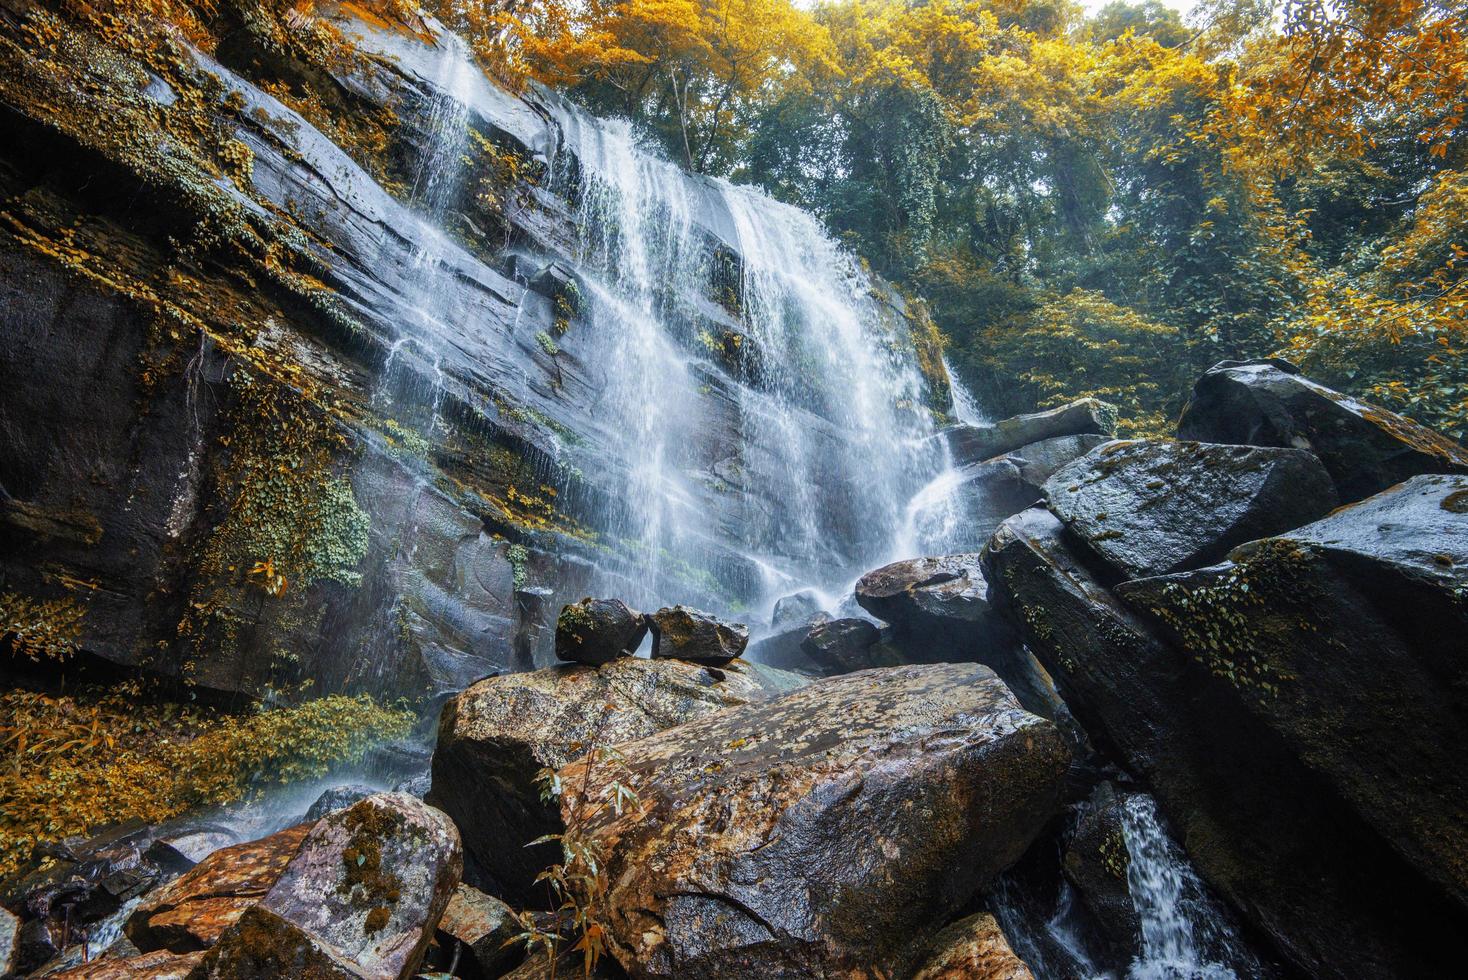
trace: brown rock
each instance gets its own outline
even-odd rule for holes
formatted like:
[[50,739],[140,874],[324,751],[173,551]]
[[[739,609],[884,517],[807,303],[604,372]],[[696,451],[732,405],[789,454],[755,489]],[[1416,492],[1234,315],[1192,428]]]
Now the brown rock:
[[310,830],[312,823],[304,823],[265,838],[216,851],[184,875],[147,898],[129,918],[124,931],[139,950],[148,951],[164,949],[179,953],[208,949],[252,905],[258,902],[276,882]]
[[524,957],[524,947],[505,944],[521,931],[520,924],[513,911],[503,902],[461,882],[453,893],[438,926],[440,945],[446,947],[451,956],[454,943],[462,944],[466,954],[486,976],[498,977]]
[[1033,980],[1033,975],[1026,964],[1014,953],[995,918],[991,914],[981,913],[961,920],[945,928],[932,942],[933,955],[911,980]]
[[185,980],[198,965],[204,956],[203,952],[178,954],[165,950],[156,950],[129,957],[117,957],[105,955],[93,961],[50,976],[55,980]]
[[653,634],[652,659],[679,659],[708,666],[721,667],[740,656],[748,643],[749,631],[744,624],[726,622],[704,612],[679,605],[663,608],[648,616],[648,624]]

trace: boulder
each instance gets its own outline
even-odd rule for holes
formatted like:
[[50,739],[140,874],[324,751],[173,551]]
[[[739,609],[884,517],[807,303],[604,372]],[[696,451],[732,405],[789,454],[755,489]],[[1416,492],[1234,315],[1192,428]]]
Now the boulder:
[[619,658],[632,656],[646,635],[648,627],[645,617],[631,609],[620,600],[585,598],[563,608],[557,620],[555,635],[555,653],[560,660],[599,666]]
[[298,852],[266,895],[242,915],[205,954],[195,976],[244,980],[264,976],[297,976],[403,980],[414,975],[459,879],[462,859],[458,832],[445,815],[406,794],[382,793],[325,817],[309,831]]
[[126,921],[125,934],[138,949],[145,952],[163,949],[178,953],[206,950],[250,907],[257,903],[272,888],[301,845],[315,821],[286,829],[263,839],[225,848],[212,854],[182,876],[147,897]]
[[771,621],[772,629],[778,630],[782,627],[793,627],[806,622],[823,611],[821,599],[814,590],[806,589],[781,598],[774,604]]
[[855,598],[863,609],[880,619],[892,624],[899,634],[918,638],[930,644],[930,657],[922,657],[922,650],[914,650],[917,659],[939,660],[957,648],[969,648],[970,654],[986,636],[990,622],[987,584],[982,574],[979,554],[958,554],[898,561],[866,573],[856,584]]
[[54,980],[184,980],[192,975],[205,955],[201,952],[178,954],[165,950],[156,950],[133,956],[119,956],[110,952],[92,961],[58,973],[46,974]]
[[[910,970],[923,940],[967,900],[1019,857],[1057,807],[1069,755],[1053,725],[1022,710],[993,672],[977,664],[933,664],[870,670],[818,681],[785,697],[735,712],[722,712],[620,747],[619,760],[584,760],[560,770],[562,813],[576,835],[602,855],[608,889],[597,918],[618,961],[636,978],[891,976]],[[609,806],[585,812],[613,792],[613,783],[632,789],[638,802],[619,811]]]
[[460,826],[468,859],[470,883],[522,905],[546,901],[543,889],[530,890],[535,876],[556,859],[554,846],[526,847],[530,842],[561,827],[555,808],[542,800],[537,777],[541,770],[562,767],[596,746],[616,745],[730,707],[760,700],[774,693],[774,684],[752,666],[739,663],[717,670],[680,661],[622,658],[598,668],[570,664],[482,680],[447,703],[441,716],[428,801],[446,812]]
[[460,965],[467,957],[482,976],[492,978],[501,976],[524,958],[525,949],[509,942],[523,930],[513,911],[505,903],[462,882],[454,891],[438,924],[438,941],[445,954],[452,958],[456,944],[461,948]]
[[872,667],[899,665],[900,661],[889,645],[879,644],[880,630],[868,620],[846,617],[813,626],[801,644],[801,651],[826,675],[842,674]]
[[933,940],[931,956],[913,976],[911,980],[1033,980],[1033,975],[1028,967],[1014,952],[994,916],[988,913],[980,913],[960,920],[942,930]]
[[336,810],[345,808],[375,793],[375,788],[358,784],[333,787],[324,791],[306,812],[304,819],[309,822],[313,822]]
[[952,426],[943,432],[957,463],[961,465],[991,459],[1032,444],[1059,437],[1090,434],[1110,436],[1115,430],[1116,411],[1113,407],[1095,399],[1086,398],[1046,411],[1013,417],[993,424]]
[[21,924],[19,919],[7,910],[0,908],[0,976],[7,976],[18,969],[20,933]]
[[[1148,621],[1122,603],[1097,577],[1085,548],[1050,512],[1036,507],[1004,523],[987,552],[985,570],[994,587],[994,601],[1053,678],[1064,700],[1094,739],[1113,747],[1124,764],[1147,783],[1201,875],[1306,975],[1335,977],[1412,975],[1430,967],[1451,972],[1456,953],[1445,936],[1461,934],[1466,920],[1423,885],[1423,878],[1348,809],[1321,776],[1309,768],[1194,659],[1171,646]],[[1374,685],[1362,675],[1363,690]]]
[[1342,501],[1357,501],[1418,474],[1468,473],[1468,452],[1463,446],[1390,411],[1332,390],[1281,367],[1277,362],[1224,362],[1207,371],[1197,383],[1177,425],[1179,438],[1211,442],[1303,448],[1314,451],[1332,476]]
[[1221,559],[1235,545],[1301,526],[1327,513],[1338,502],[1329,476],[1315,455],[1304,450],[1149,440],[1111,442],[1057,471],[1043,488],[1049,508],[1110,565],[1129,578],[1195,568]]
[[653,637],[651,657],[655,659],[676,659],[709,666],[720,667],[741,656],[748,642],[749,630],[744,624],[726,622],[701,611],[680,605],[660,609],[646,618]]
[[1468,476],[1419,476],[1297,531],[1242,546],[1223,564],[1187,573],[1140,580],[1118,590],[1127,601],[1155,618],[1199,666],[1208,671],[1421,872],[1468,909],[1468,759],[1459,749],[1468,739],[1468,718],[1462,695],[1468,680]]
[[801,650],[801,645],[814,627],[831,620],[829,615],[823,612],[815,614],[803,623],[771,633],[751,642],[746,649],[745,658],[753,663],[766,665],[781,670],[801,671],[810,674],[819,674],[821,669]]
[[1131,859],[1123,830],[1124,810],[1132,794],[1116,794],[1104,783],[1105,796],[1094,800],[1081,818],[1065,848],[1062,866],[1064,873],[1115,948],[1133,954],[1139,950],[1141,923],[1130,893],[1127,875]]
[[1053,437],[1022,446],[989,462],[1005,461],[1015,467],[1023,484],[1032,491],[1031,504],[1039,497],[1043,485],[1053,474],[1066,465],[1086,455],[1099,446],[1109,441],[1110,437],[1097,433]]

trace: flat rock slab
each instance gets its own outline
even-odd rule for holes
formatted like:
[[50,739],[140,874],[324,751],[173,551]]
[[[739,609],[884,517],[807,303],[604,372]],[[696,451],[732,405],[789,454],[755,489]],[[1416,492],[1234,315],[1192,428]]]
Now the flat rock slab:
[[622,658],[598,667],[566,665],[484,679],[447,703],[441,717],[428,801],[444,810],[459,826],[471,862],[469,883],[506,895],[518,903],[545,901],[543,891],[530,892],[534,877],[554,860],[555,846],[526,847],[530,842],[561,827],[557,810],[542,800],[537,777],[541,770],[562,767],[592,749],[637,739],[726,708],[762,700],[777,693],[760,668],[739,662],[718,670],[681,661]]
[[993,672],[977,664],[933,664],[869,670],[820,681],[775,701],[705,718],[621,747],[621,761],[596,760],[583,798],[587,760],[561,770],[563,814],[574,822],[580,799],[601,800],[616,781],[635,790],[639,802],[618,816],[610,807],[594,814],[578,829],[603,853],[609,885],[602,923],[618,961],[636,978],[825,977],[877,978],[909,970],[937,925],[1017,858],[1055,811],[1070,756],[1052,724],[1022,710]]
[[1360,500],[1416,475],[1435,473],[1468,473],[1468,451],[1460,444],[1386,409],[1342,394],[1292,372],[1276,362],[1225,362],[1209,370],[1197,383],[1178,423],[1179,438],[1224,443],[1306,448],[1315,452],[1333,477],[1342,501]]
[[264,897],[296,854],[315,821],[310,821],[255,841],[224,848],[213,853],[188,872],[150,896],[130,915],[125,928],[128,938],[142,951],[165,949],[180,953],[208,949],[249,908]]
[[1322,516],[1338,503],[1332,482],[1318,459],[1306,450],[1150,440],[1110,442],[1058,471],[1044,485],[1047,505],[1088,546],[1125,577],[1132,578],[1199,567],[1221,559],[1231,548],[1248,541],[1289,530]]
[[194,974],[204,956],[202,952],[178,954],[165,950],[156,950],[135,956],[123,957],[105,955],[89,963],[50,975],[55,980],[184,980]]

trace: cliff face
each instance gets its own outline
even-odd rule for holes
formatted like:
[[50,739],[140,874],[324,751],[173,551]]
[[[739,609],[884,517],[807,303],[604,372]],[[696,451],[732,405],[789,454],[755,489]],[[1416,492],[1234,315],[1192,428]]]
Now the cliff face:
[[[597,588],[737,610],[767,599],[771,567],[855,566],[876,539],[857,464],[873,433],[927,415],[906,402],[946,405],[947,391],[930,324],[888,289],[861,285],[894,365],[932,367],[854,427],[801,378],[811,367],[751,329],[740,212],[727,186],[689,178],[679,185],[684,243],[701,243],[672,317],[663,294],[649,299],[671,359],[651,362],[610,355],[637,310],[612,320],[592,308],[626,299],[587,280],[587,152],[600,127],[546,93],[508,94],[476,71],[453,40],[418,18],[351,6],[306,18],[247,0],[159,20],[10,0],[0,3],[0,112],[8,138],[0,150],[0,610],[23,655],[80,654],[181,679],[210,691],[263,695],[346,689],[386,694],[452,691],[493,670],[530,666],[559,604]],[[699,399],[697,416],[671,418],[682,523],[698,531],[660,544],[637,498],[646,432],[629,431],[636,398],[611,411],[606,400],[630,374],[656,400],[670,364]],[[789,431],[816,470],[790,470]],[[782,540],[798,538],[807,546],[765,561]],[[796,506],[801,485],[837,488]]]

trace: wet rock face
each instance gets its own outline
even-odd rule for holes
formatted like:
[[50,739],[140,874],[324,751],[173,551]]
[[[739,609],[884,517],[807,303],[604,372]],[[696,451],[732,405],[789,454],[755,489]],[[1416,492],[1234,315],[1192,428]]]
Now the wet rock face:
[[1338,792],[1391,845],[1468,910],[1468,763],[1460,749],[1468,735],[1461,694],[1468,685],[1468,645],[1468,476],[1419,476],[1299,530],[1238,548],[1226,563],[1192,572],[1136,581],[1118,589],[1128,602],[1152,615],[1180,647]]
[[960,554],[899,561],[867,573],[858,581],[855,591],[856,601],[871,614],[891,624],[901,632],[917,635],[938,625],[940,634],[927,637],[939,648],[933,652],[939,656],[943,651],[939,641],[954,631],[986,624],[989,615],[988,588],[983,577],[979,554]]
[[1081,819],[1065,850],[1062,870],[1116,949],[1128,952],[1128,959],[1139,949],[1140,923],[1128,886],[1129,853],[1123,831],[1123,818],[1129,795],[1114,795],[1108,799],[1097,801]]
[[995,918],[986,912],[959,920],[941,931],[932,942],[933,954],[913,976],[911,980],[1034,980],[1029,967],[1014,953]]
[[651,655],[653,659],[678,659],[709,666],[723,666],[742,655],[748,642],[749,631],[746,625],[723,621],[709,614],[679,605],[661,609],[647,617],[653,640]]
[[778,599],[774,606],[770,626],[777,631],[783,627],[792,627],[808,621],[823,610],[819,596],[813,590],[803,590]]
[[562,767],[596,746],[614,745],[651,734],[722,709],[763,699],[773,692],[751,667],[736,665],[717,670],[679,661],[621,658],[598,668],[568,665],[483,680],[448,703],[441,717],[428,801],[448,813],[460,827],[470,862],[468,881],[519,903],[545,902],[544,893],[530,891],[534,876],[555,860],[555,846],[525,847],[530,841],[559,830],[559,814],[543,800],[536,778],[542,769]]
[[[939,664],[869,670],[817,682],[778,700],[705,718],[621,747],[622,761],[593,764],[585,799],[602,799],[616,780],[634,789],[640,801],[619,816],[606,807],[577,830],[604,854],[609,885],[602,922],[618,960],[638,978],[890,976],[911,968],[925,938],[975,890],[1017,859],[1056,807],[1069,755],[1052,725],[1022,710],[992,672],[982,666]],[[561,769],[563,815],[574,821],[588,762]]]
[[563,608],[557,620],[555,635],[555,651],[559,660],[594,665],[604,664],[618,658],[631,656],[647,634],[648,624],[643,615],[630,609],[622,600],[586,598]]
[[148,896],[129,918],[124,931],[136,948],[145,952],[163,949],[178,953],[201,951],[213,945],[225,931],[272,888],[301,845],[315,821],[310,821],[259,840],[217,850],[181,877]]
[[324,791],[306,812],[304,819],[308,822],[313,822],[336,810],[345,808],[358,801],[374,794],[377,790],[364,785],[348,785],[330,788]]
[[524,947],[509,943],[522,929],[512,910],[501,901],[461,882],[454,891],[438,924],[439,942],[444,954],[452,961],[455,945],[459,944],[461,962],[467,958],[486,977],[499,977],[524,956]]
[[444,814],[405,794],[386,793],[369,797],[346,810],[333,813],[314,826],[271,890],[220,937],[201,963],[199,974],[216,979],[268,976],[318,976],[401,980],[414,974],[461,874],[462,861],[459,834]]
[[1354,502],[1416,475],[1431,473],[1468,473],[1468,452],[1463,446],[1411,421],[1379,407],[1339,393],[1270,362],[1225,362],[1208,371],[1198,382],[1177,426],[1179,438],[1211,442],[1305,448],[1316,453],[1334,480],[1342,500]]
[[1238,544],[1300,526],[1325,514],[1338,502],[1330,478],[1314,454],[1304,450],[1142,440],[1109,443],[1059,470],[1044,484],[1048,507],[1095,552],[1127,579],[1193,568],[1218,560]]
[[1032,444],[1059,437],[1079,435],[1109,435],[1114,432],[1116,411],[1101,401],[1087,398],[1043,412],[1018,416],[989,425],[963,425],[951,427],[944,432],[956,461],[963,464],[988,460]]
[[874,624],[864,619],[845,618],[819,624],[812,628],[801,644],[801,651],[825,675],[836,675],[878,666],[896,666],[900,664],[895,651],[888,645],[879,646],[880,632]]

